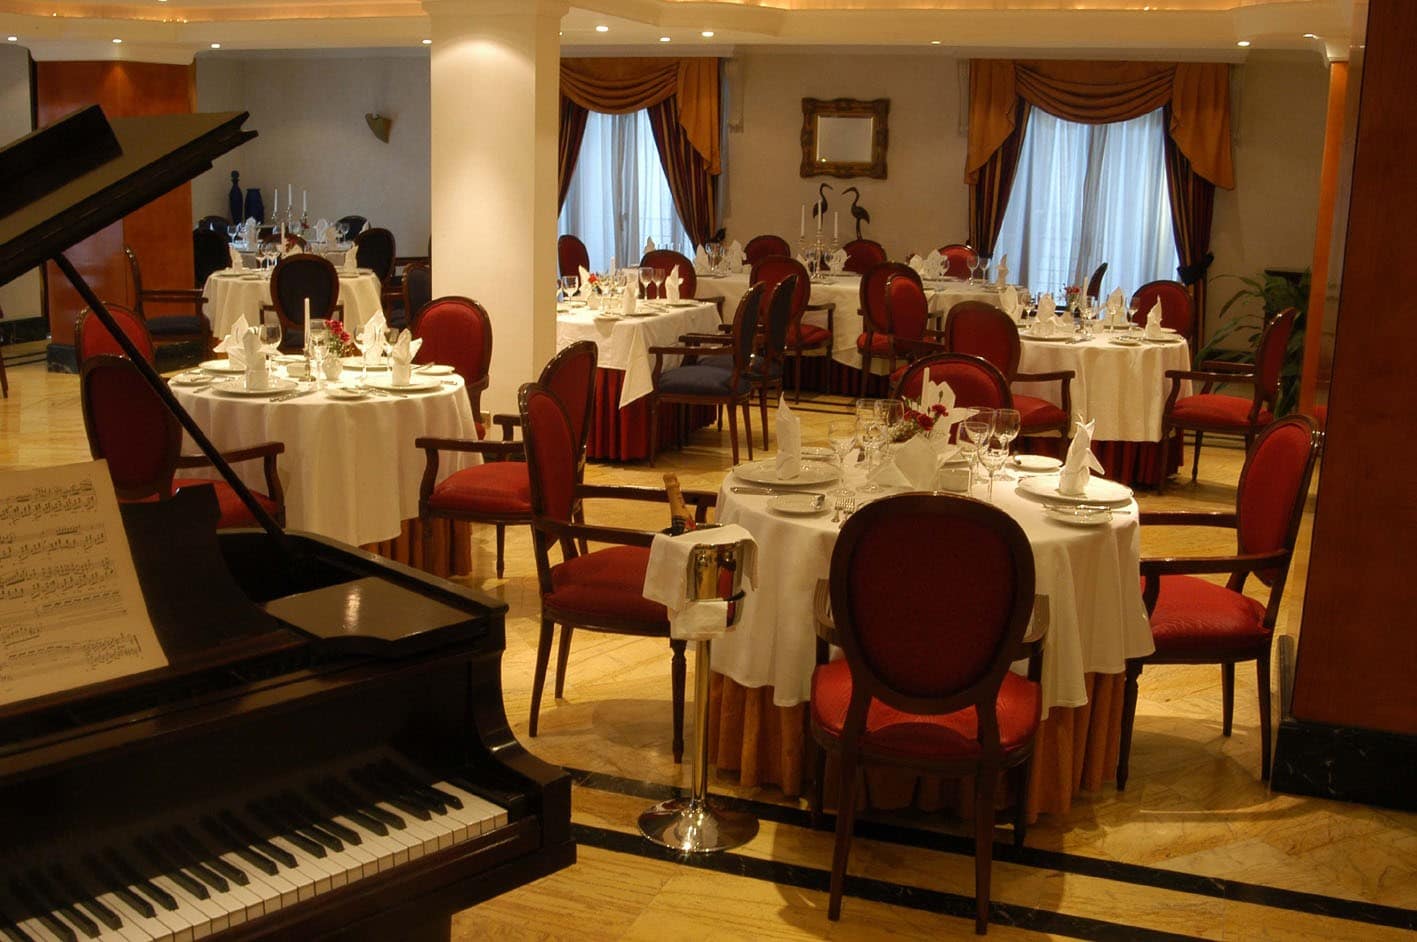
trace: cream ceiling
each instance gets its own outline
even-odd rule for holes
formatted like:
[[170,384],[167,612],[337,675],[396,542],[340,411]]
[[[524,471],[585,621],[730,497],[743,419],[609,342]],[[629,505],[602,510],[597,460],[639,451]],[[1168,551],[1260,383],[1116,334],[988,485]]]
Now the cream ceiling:
[[[562,20],[562,47],[577,54],[728,52],[736,46],[837,47],[913,47],[938,54],[1138,57],[1243,58],[1238,42],[1249,41],[1249,49],[1290,49],[1339,54],[1347,51],[1354,0],[578,0]],[[227,0],[0,0],[0,40],[12,36],[38,59],[128,58],[146,61],[185,62],[219,44],[223,51],[397,48],[419,51],[430,34],[429,20],[419,0]]]

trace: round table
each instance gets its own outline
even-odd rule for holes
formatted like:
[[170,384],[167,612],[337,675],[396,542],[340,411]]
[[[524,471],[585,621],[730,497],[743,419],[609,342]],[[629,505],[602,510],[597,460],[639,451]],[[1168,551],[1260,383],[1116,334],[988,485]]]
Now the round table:
[[[213,273],[204,284],[203,295],[206,299],[205,312],[212,325],[212,334],[219,340],[227,335],[240,317],[244,316],[249,324],[258,323],[262,305],[271,303],[269,271],[224,269]],[[381,281],[376,275],[364,268],[356,272],[339,271],[339,301],[344,307],[343,319],[348,330],[357,330],[381,309]]]
[[[309,531],[359,546],[399,538],[402,521],[417,517],[419,488],[425,465],[424,454],[413,443],[420,436],[477,439],[475,420],[462,378],[455,375],[446,378],[435,391],[394,397],[379,395],[357,400],[335,400],[321,391],[283,402],[223,394],[208,387],[172,386],[173,392],[219,449],[225,451],[271,441],[284,442],[285,450],[277,460],[285,495],[287,524],[291,529]],[[479,456],[454,451],[441,454],[439,479],[481,460]],[[265,487],[259,462],[248,462],[236,467],[243,480],[256,490]],[[347,373],[338,385],[354,384],[356,377]],[[197,452],[189,439],[184,444],[184,454]]]

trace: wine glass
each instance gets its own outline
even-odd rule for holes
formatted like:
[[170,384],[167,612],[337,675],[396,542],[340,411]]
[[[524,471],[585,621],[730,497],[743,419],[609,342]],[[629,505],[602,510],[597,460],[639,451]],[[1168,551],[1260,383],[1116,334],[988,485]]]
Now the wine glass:
[[562,295],[568,302],[576,297],[579,289],[579,276],[576,275],[560,276],[559,283]]
[[875,470],[881,447],[884,443],[886,431],[882,423],[881,414],[877,407],[877,399],[862,399],[856,401],[856,436],[867,458],[867,482],[859,489],[865,493],[875,493],[881,490],[880,485],[873,480]]
[[273,321],[261,321],[256,328],[263,352],[269,353],[278,350],[282,339],[282,326],[278,319]]
[[240,231],[240,227],[236,225],[228,225],[226,228],[229,243],[234,243],[238,234]]
[[977,452],[977,457],[988,472],[988,489],[987,500],[992,504],[993,486],[996,475],[1008,459],[1009,451],[1007,444],[996,435],[988,438],[984,444],[980,446]]
[[663,286],[668,276],[668,270],[661,268],[654,268],[652,271],[652,280],[655,287],[655,293],[657,298],[662,299],[665,297]]
[[839,419],[829,422],[827,432],[828,443],[834,453],[838,467],[843,479],[842,487],[845,487],[845,462],[847,457],[856,445],[856,422],[848,419]]
[[[1021,416],[1018,410],[1010,408],[994,410],[994,434],[1001,442],[1006,451],[1010,449],[1012,441],[1018,436],[1021,428]],[[1014,476],[1006,468],[1000,476],[1003,480],[1013,480]]]
[[347,241],[349,230],[349,224],[347,223],[341,222],[336,224],[335,229],[339,243],[343,243]]
[[638,267],[638,280],[642,290],[641,297],[647,300],[650,300],[649,287],[654,279],[654,269],[647,266]]
[[964,435],[960,443],[969,463],[971,476],[971,487],[976,475],[979,453],[993,434],[993,409],[978,409],[960,425]]

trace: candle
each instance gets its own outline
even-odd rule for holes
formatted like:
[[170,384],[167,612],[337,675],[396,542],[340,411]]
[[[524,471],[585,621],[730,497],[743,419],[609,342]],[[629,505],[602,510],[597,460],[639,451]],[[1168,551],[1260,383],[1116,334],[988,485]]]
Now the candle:
[[307,191],[302,188],[302,216],[306,215],[307,209]]
[[805,237],[805,204],[802,204],[799,231],[799,237]]
[[834,211],[833,235],[833,239],[836,240],[839,238],[839,212]]
[[304,317],[303,328],[304,346],[308,353],[310,348],[311,328],[311,318],[310,297],[304,298]]
[[287,202],[289,210],[293,211],[293,184],[288,184]]
[[816,220],[816,230],[818,235],[821,235],[823,219],[824,214],[818,213]]
[[274,201],[272,211],[272,220],[279,214],[279,193],[278,188],[274,188]]

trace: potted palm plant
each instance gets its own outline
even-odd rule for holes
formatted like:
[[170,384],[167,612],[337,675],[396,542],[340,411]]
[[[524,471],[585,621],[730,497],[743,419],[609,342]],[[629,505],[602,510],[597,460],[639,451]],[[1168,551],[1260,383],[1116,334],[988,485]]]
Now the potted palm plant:
[[1259,277],[1220,275],[1215,280],[1231,279],[1239,281],[1242,287],[1226,300],[1219,312],[1219,326],[1197,355],[1197,362],[1252,362],[1264,327],[1279,312],[1292,307],[1298,312],[1283,362],[1275,411],[1276,416],[1286,415],[1296,410],[1302,368],[1305,325],[1310,288],[1310,270],[1296,273],[1267,270]]

